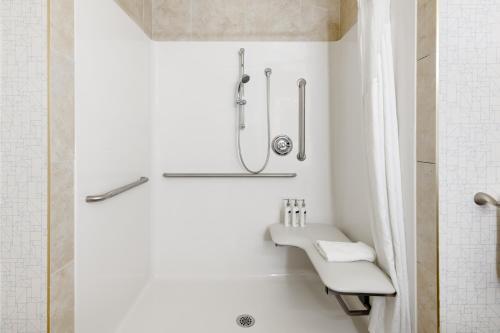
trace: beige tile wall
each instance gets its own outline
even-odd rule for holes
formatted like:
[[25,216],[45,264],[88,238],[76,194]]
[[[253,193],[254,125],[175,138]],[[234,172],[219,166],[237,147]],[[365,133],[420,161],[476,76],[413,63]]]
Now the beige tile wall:
[[357,5],[357,0],[340,0],[340,36],[344,36],[357,21],[357,12],[358,14]]
[[143,29],[148,36],[152,37],[152,2],[155,0],[115,0],[126,13]]
[[180,40],[260,40],[332,41],[339,39],[340,19],[340,0],[116,0],[125,11],[155,40],[163,41]]
[[49,324],[51,333],[70,333],[74,331],[74,281],[73,277],[74,255],[74,205],[73,201],[74,191],[73,176],[74,162],[74,65],[73,0],[50,0],[49,90],[49,102],[50,148],[49,159],[50,181],[50,286]]
[[418,313],[417,322],[419,333],[434,333],[438,332],[438,303],[437,298],[438,290],[437,267],[438,263],[437,250],[437,234],[436,230],[437,218],[437,202],[438,198],[437,187],[437,176],[436,165],[431,163],[417,162],[417,267],[417,309]]
[[436,61],[437,57],[436,47],[437,25],[437,0],[418,0],[417,91],[417,294],[418,316],[418,332],[424,333],[439,332],[438,263],[438,194],[437,169],[436,159],[437,143],[436,129],[437,121],[436,105],[437,97],[436,85],[437,77]]

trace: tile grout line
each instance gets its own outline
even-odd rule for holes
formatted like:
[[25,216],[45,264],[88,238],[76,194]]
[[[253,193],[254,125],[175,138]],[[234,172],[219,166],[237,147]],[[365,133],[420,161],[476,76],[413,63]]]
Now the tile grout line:
[[437,165],[437,164],[436,162],[432,162],[417,160],[417,164],[420,163],[424,164]]
[[417,62],[418,62],[427,58],[431,56],[431,54],[428,54],[420,58],[417,58]]

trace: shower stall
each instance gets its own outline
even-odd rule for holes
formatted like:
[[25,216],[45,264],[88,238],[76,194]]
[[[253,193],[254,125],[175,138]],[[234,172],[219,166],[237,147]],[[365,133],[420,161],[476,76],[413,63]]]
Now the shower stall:
[[[325,292],[323,282],[302,250],[291,247],[276,246],[268,227],[280,221],[282,199],[301,199],[307,202],[307,222],[337,225],[349,237],[372,244],[369,228],[370,214],[361,125],[361,75],[358,68],[359,54],[355,27],[337,42],[327,36],[308,38],[309,29],[300,29],[297,36],[283,34],[289,27],[272,26],[266,31],[248,23],[234,36],[197,29],[197,19],[183,21],[182,13],[212,19],[201,14],[204,9],[232,17],[223,5],[205,8],[203,2],[194,1],[189,8],[171,3],[169,8],[158,4],[153,9],[153,31],[144,28],[144,15],[138,18],[125,2],[75,1],[75,132],[76,136],[75,211],[75,315],[77,332],[120,332],[207,331],[230,332],[241,326],[262,332],[330,331],[333,327],[342,332],[363,332],[364,321],[347,315],[334,296]],[[273,3],[239,10],[228,4],[244,22],[254,19],[246,10],[275,9]],[[292,151],[279,156],[272,151],[272,138],[289,138],[277,144]],[[412,181],[410,170],[405,184],[409,214],[411,218]],[[105,195],[113,188],[113,198],[88,203],[88,195]],[[398,74],[400,80],[405,80],[407,65],[402,62]],[[311,5],[310,9],[332,13],[337,9]],[[349,307],[363,306],[356,297],[351,297]],[[412,147],[411,136],[402,139],[402,147]],[[404,126],[412,127],[412,119],[401,115]],[[124,193],[120,187],[132,183],[134,188]],[[147,177],[149,182],[133,183],[141,177]],[[411,164],[411,155],[406,155],[404,164]],[[402,96],[401,103],[413,103]],[[408,49],[402,42],[397,48]]]

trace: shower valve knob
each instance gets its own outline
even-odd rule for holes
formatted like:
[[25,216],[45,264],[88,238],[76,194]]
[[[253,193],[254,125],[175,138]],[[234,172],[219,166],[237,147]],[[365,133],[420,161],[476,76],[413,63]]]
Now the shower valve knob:
[[276,137],[275,137],[272,144],[273,151],[277,154],[281,156],[284,156],[289,154],[293,149],[293,143],[290,137],[289,137],[285,135],[281,135]]

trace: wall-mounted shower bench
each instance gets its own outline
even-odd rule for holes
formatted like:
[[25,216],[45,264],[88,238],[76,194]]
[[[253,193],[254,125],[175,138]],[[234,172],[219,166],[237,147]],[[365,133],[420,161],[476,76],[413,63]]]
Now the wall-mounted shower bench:
[[[327,262],[318,252],[314,246],[314,242],[318,240],[346,242],[350,242],[349,238],[334,226],[325,224],[310,224],[305,227],[286,227],[281,224],[275,224],[270,227],[271,238],[277,246],[291,246],[300,248],[305,251],[313,265],[325,287],[326,292],[334,294],[345,312],[351,316],[368,315],[370,310],[369,296],[375,296],[392,297],[397,294],[389,277],[374,263],[363,261],[345,263],[335,262]],[[364,309],[358,310],[351,310],[344,300],[342,296],[357,296],[364,306]]]

